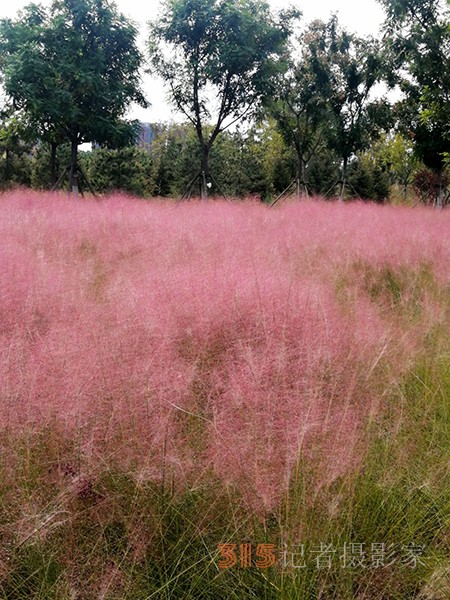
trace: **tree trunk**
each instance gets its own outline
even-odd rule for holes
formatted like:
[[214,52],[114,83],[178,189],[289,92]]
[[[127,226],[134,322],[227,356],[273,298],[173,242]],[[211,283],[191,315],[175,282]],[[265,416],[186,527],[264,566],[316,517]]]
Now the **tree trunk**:
[[56,156],[57,158],[57,143],[53,141],[51,143],[50,171],[51,169],[51,184],[52,188],[56,185],[57,181]]
[[342,202],[344,198],[346,184],[347,168],[348,158],[344,157],[343,161],[342,174],[340,190],[339,197],[339,201]]
[[296,184],[297,192],[297,196],[300,200],[303,191],[307,196],[307,189],[305,179],[305,162],[303,149],[302,140],[300,136],[300,119],[299,115],[296,115],[297,126],[295,136],[295,146],[297,157],[297,180]]
[[10,179],[11,173],[11,156],[10,149],[6,146],[5,153],[5,182],[8,183]]
[[202,150],[201,173],[201,196],[202,200],[207,200],[208,196],[208,190],[209,168],[209,156],[210,148],[208,144],[202,144]]
[[304,193],[306,197],[309,197],[308,185],[307,176],[307,165],[309,161],[309,158],[307,162],[304,158],[303,163],[303,181]]
[[439,185],[438,194],[436,200],[436,208],[441,209],[442,209],[444,192],[442,184],[442,173],[443,172],[439,173]]
[[79,189],[78,182],[78,136],[77,136],[71,140],[71,161],[70,165],[69,186],[69,190],[76,196],[78,196]]
[[403,185],[403,201],[406,202],[407,198],[408,184],[408,180],[404,180]]
[[304,186],[304,162],[301,153],[298,154],[297,169],[297,197],[300,199],[302,191],[302,186]]

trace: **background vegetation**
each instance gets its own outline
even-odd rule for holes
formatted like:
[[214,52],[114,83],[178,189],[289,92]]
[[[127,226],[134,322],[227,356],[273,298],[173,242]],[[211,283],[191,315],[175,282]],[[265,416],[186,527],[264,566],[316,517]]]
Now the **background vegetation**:
[[[139,70],[143,57],[136,45],[136,30],[113,6],[84,0],[56,1],[51,11],[31,4],[17,20],[3,19],[0,23],[0,71],[6,95],[0,126],[0,183],[4,189],[18,184],[43,189],[64,185],[100,193],[118,189],[141,196],[256,196],[271,201],[287,189],[298,194],[346,197],[444,205],[449,201],[448,157],[450,150],[449,72],[450,40],[449,10],[444,0],[380,0],[386,12],[382,41],[359,37],[343,29],[336,18],[304,24],[297,9],[273,14],[264,1],[166,0],[158,19],[150,24],[147,53],[152,71],[166,80],[174,106],[185,116],[185,124],[154,124],[155,140],[144,150],[132,148],[139,126],[123,117],[132,101],[146,105],[140,87]],[[77,145],[86,141],[94,142],[96,150],[83,156],[78,169]],[[74,23],[69,36],[64,25]],[[69,156],[65,144],[72,145]],[[395,88],[396,96],[386,94]]]

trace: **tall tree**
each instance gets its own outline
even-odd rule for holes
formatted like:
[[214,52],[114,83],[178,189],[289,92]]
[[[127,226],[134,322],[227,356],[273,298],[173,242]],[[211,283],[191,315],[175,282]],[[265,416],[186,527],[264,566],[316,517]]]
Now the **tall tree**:
[[307,165],[316,152],[323,139],[325,130],[328,126],[327,114],[329,110],[328,100],[332,93],[329,55],[326,40],[326,30],[334,25],[334,17],[329,24],[314,20],[298,38],[299,46],[287,61],[287,71],[281,80],[276,95],[269,103],[269,110],[275,119],[287,145],[295,149],[297,160],[297,192],[299,196],[302,191],[308,195],[307,174]]
[[150,24],[149,48],[153,69],[169,84],[171,97],[175,105],[194,126],[201,151],[201,162],[200,169],[202,198],[208,194],[209,164],[210,151],[218,135],[233,124],[256,111],[263,97],[272,93],[271,80],[277,70],[278,58],[285,50],[291,30],[291,22],[297,11],[284,11],[273,17],[267,2],[263,0],[165,0],[159,18]]
[[142,58],[136,44],[137,31],[134,25],[116,10],[116,6],[106,0],[54,0],[49,10],[34,4],[27,6],[17,20],[4,19],[0,21],[0,38],[1,66],[6,92],[20,108],[39,124],[47,139],[56,143],[62,136],[71,143],[70,184],[72,191],[78,192],[78,147],[81,143],[93,141],[103,143],[122,132],[124,128],[122,117],[130,102],[135,101],[145,107],[146,103],[140,88],[139,68]]
[[50,166],[52,183],[56,183],[56,153],[57,147],[63,140],[62,132],[58,132],[58,124],[50,113],[48,100],[50,96],[54,82],[51,77],[42,45],[43,26],[46,16],[44,10],[39,5],[31,5],[19,14],[21,18],[14,22],[8,19],[0,20],[0,60],[1,70],[6,88],[13,105],[12,110],[16,109],[20,115],[25,113],[29,124],[35,129],[36,139],[49,143],[51,149],[50,158]]
[[329,99],[332,117],[329,130],[329,143],[341,158],[342,165],[339,197],[343,198],[347,180],[347,166],[352,155],[367,148],[371,141],[390,123],[390,107],[385,100],[372,100],[370,95],[375,85],[386,77],[385,64],[378,43],[372,39],[363,39],[349,33],[340,27],[335,16],[324,30],[324,44],[329,56],[332,92]]
[[[445,167],[445,153],[450,152],[450,5],[443,0],[379,0],[386,10],[385,31],[386,46],[390,52],[393,65],[398,75],[398,80],[405,97],[399,107],[403,129],[413,139],[415,151],[418,157],[441,178]],[[437,197],[437,205],[441,206],[445,195],[444,185]]]

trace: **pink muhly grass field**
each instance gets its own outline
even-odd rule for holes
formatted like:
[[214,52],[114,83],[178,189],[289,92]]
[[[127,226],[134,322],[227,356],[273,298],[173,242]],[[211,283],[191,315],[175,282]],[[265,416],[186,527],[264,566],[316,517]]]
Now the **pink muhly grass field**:
[[383,410],[384,392],[415,357],[426,334],[445,318],[435,297],[449,282],[449,213],[419,208],[398,208],[359,203],[347,205],[310,201],[269,209],[256,203],[192,203],[145,202],[117,196],[99,202],[28,192],[5,194],[0,200],[0,360],[1,428],[18,434],[57,424],[68,438],[77,438],[86,470],[104,461],[115,462],[139,478],[157,480],[170,476],[177,486],[193,485],[211,476],[239,491],[250,506],[271,510],[279,501],[300,465],[314,472],[318,489],[359,466],[365,446],[365,425]]

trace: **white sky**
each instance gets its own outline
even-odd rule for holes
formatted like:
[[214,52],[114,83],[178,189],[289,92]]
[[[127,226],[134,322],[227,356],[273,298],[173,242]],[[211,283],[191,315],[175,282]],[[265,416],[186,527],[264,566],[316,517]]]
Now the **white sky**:
[[[381,6],[374,0],[308,0],[268,0],[274,9],[284,8],[293,5],[299,8],[303,14],[302,22],[306,23],[314,19],[319,18],[326,20],[332,12],[337,12],[340,23],[348,29],[361,35],[371,34],[376,35],[384,18]],[[177,118],[170,105],[162,82],[148,75],[143,75],[143,86],[147,99],[151,104],[151,108],[132,107],[129,116],[145,122],[151,122],[166,121]],[[139,26],[140,32],[139,42],[143,50],[147,30],[146,23],[157,16],[160,2],[151,0],[115,0],[119,10],[134,21]],[[1,3],[0,10],[0,18],[7,17],[15,17],[18,11],[28,4],[31,0],[9,0]],[[41,4],[49,4],[48,0],[44,0]]]

